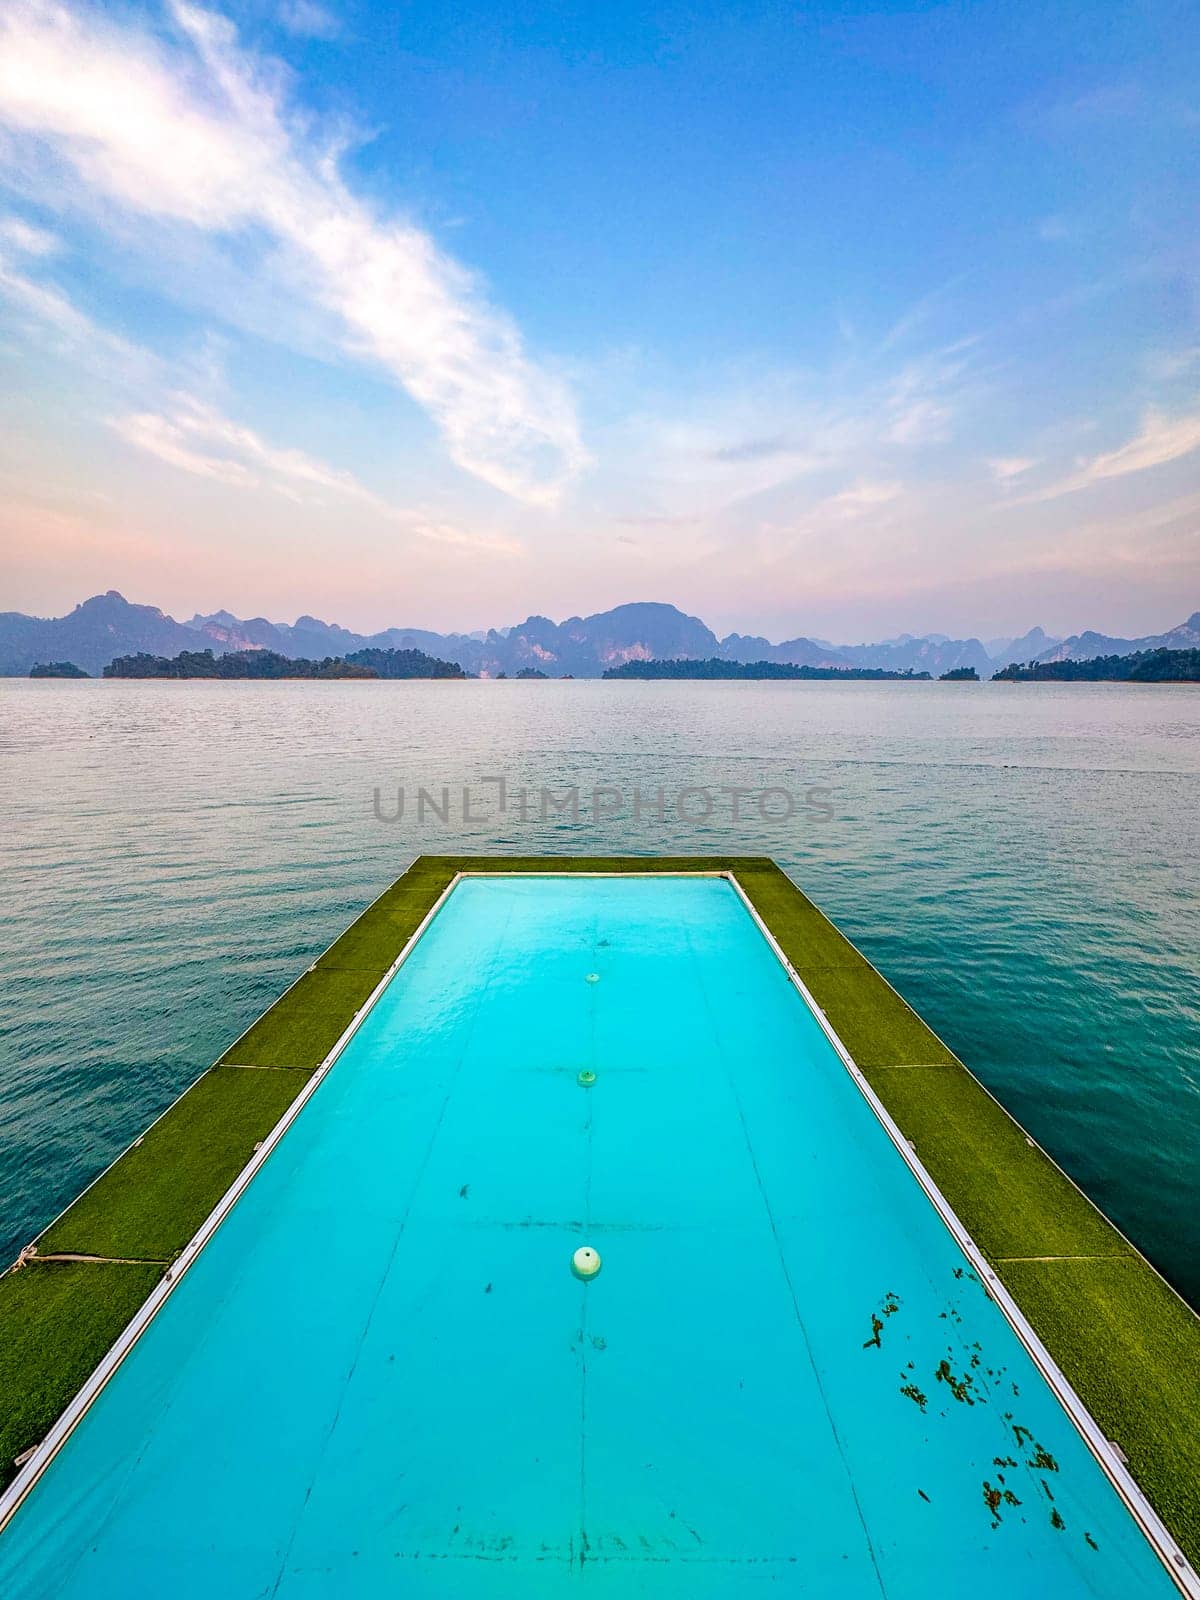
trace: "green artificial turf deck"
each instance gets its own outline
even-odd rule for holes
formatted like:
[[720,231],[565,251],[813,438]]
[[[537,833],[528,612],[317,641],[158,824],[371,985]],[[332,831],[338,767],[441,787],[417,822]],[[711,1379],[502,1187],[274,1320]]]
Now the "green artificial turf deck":
[[1130,1250],[1123,1258],[1010,1263],[998,1268],[1005,1284],[1106,1435],[1125,1452],[1131,1472],[1195,1567],[1200,1553],[1200,1339],[1196,1315]]
[[204,1074],[131,1149],[88,1189],[38,1240],[38,1256],[69,1254],[168,1262],[186,1245],[311,1075],[307,1071],[217,1068]]
[[162,1270],[156,1266],[66,1263],[32,1263],[0,1276],[0,1485],[14,1476],[13,1458],[39,1443],[153,1288]]
[[314,1068],[326,1057],[356,1012],[366,1002],[387,966],[376,973],[355,968],[316,969],[308,972],[245,1033],[222,1057],[222,1063],[240,1066]]
[[[768,857],[510,857],[422,856],[376,900],[140,1142],[42,1236],[38,1254],[69,1253],[163,1261],[176,1254],[341,1035],[458,871],[545,872],[731,871],[919,1158],[1101,1426],[1125,1451],[1132,1471],[1191,1560],[1200,1565],[1200,1322],[851,944]],[[0,1279],[0,1395],[4,1402],[0,1482],[10,1455],[34,1442],[67,1403],[157,1279],[161,1267],[35,1262]]]
[[1133,1250],[1096,1208],[960,1064],[955,1062],[934,1066],[864,1067],[866,1077],[984,1254],[994,1262],[1007,1257],[1129,1255]]

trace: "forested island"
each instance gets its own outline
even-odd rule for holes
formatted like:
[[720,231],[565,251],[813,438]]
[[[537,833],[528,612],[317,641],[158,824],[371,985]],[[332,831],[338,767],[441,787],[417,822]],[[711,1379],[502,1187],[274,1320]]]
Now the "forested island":
[[211,650],[183,651],[172,659],[143,652],[116,658],[103,669],[105,678],[260,680],[303,679],[464,679],[470,676],[459,665],[435,658],[415,649],[366,648],[343,656],[318,659],[290,658],[271,650],[244,650],[215,656]]
[[604,671],[604,679],[679,680],[882,680],[930,681],[929,672],[893,671],[877,668],[853,668],[819,667],[762,661],[743,663],[710,658],[706,659],[667,659],[633,660]]
[[[316,659],[292,658],[268,649],[248,649],[215,656],[212,650],[183,651],[172,658],[141,652],[116,658],[102,670],[105,678],[254,680],[465,679],[474,676],[458,665],[418,650],[368,647],[347,654]],[[714,657],[631,660],[603,671],[605,680],[669,680],[930,681],[931,673],[877,668],[817,666],[761,661],[742,663]],[[1124,682],[1139,683],[1200,682],[1200,649],[1155,649],[1128,654],[1008,665],[994,675],[993,682]],[[89,674],[69,660],[34,664],[29,677],[87,678]],[[940,681],[979,682],[974,667],[962,667],[940,675]],[[522,679],[543,679],[548,674],[529,665],[513,675]]]
[[1152,683],[1173,682],[1200,682],[1200,649],[1155,649],[1124,655],[1099,656],[1089,659],[1034,662],[1023,665],[1015,663],[994,674],[993,681],[1116,682]]

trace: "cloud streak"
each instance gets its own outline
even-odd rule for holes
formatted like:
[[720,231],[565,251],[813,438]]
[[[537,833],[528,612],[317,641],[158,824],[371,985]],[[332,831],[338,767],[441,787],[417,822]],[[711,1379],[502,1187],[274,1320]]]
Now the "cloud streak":
[[338,19],[322,6],[311,0],[285,0],[279,9],[278,20],[285,30],[300,38],[321,39],[334,39],[340,31]]
[[33,322],[51,330],[63,342],[74,349],[90,351],[102,358],[111,373],[114,361],[124,368],[143,367],[153,362],[150,356],[116,335],[100,327],[55,287],[36,281],[14,264],[3,248],[6,237],[18,244],[26,256],[39,258],[53,253],[54,245],[33,240],[51,241],[53,237],[40,230],[29,230],[16,219],[0,219],[0,297],[21,310]]
[[1013,480],[1031,470],[1037,463],[1036,458],[1028,457],[1001,457],[988,459],[986,465],[993,478],[1003,487],[1007,488]]
[[[505,557],[525,554],[521,541],[466,531],[456,524],[393,504],[366,487],[355,476],[293,448],[271,444],[251,428],[228,417],[210,403],[169,384],[166,365],[145,350],[102,329],[53,286],[34,281],[11,265],[0,249],[0,300],[7,300],[69,350],[74,363],[97,358],[110,388],[126,391],[141,408],[108,418],[109,426],[131,447],[188,474],[241,490],[272,492],[307,507],[351,502],[405,532],[428,542]],[[0,218],[0,238],[21,236],[10,218]],[[35,255],[48,253],[32,242],[29,250]]]
[[1093,459],[1081,476],[1084,482],[1092,483],[1154,468],[1190,454],[1200,448],[1200,415],[1185,416],[1173,419],[1152,412],[1146,419],[1138,435],[1122,447]]
[[[686,397],[688,403],[631,409],[604,440],[608,456],[620,458],[625,470],[612,508],[617,521],[669,529],[702,521],[722,543],[741,542],[746,528],[793,513],[806,516],[818,494],[845,491],[845,506],[855,505],[864,485],[912,481],[914,465],[951,439],[987,390],[978,362],[981,338],[970,335],[914,353],[896,362],[877,352],[823,369],[733,370]],[[633,398],[641,400],[653,384],[645,383]]]
[[1200,449],[1200,413],[1173,417],[1152,410],[1147,414],[1137,435],[1115,450],[1096,456],[1072,475],[1026,498],[1028,502],[1048,500],[1093,487],[1107,481],[1150,470],[1181,459]]
[[0,217],[0,246],[7,245],[14,253],[27,257],[38,258],[55,255],[61,247],[57,235],[15,216]]
[[31,0],[0,15],[0,123],[29,150],[67,168],[93,205],[97,197],[128,215],[233,240],[267,236],[273,248],[264,270],[275,272],[281,297],[299,294],[330,319],[343,352],[386,371],[432,419],[456,465],[511,497],[531,504],[552,505],[587,462],[570,393],[559,379],[530,358],[512,319],[489,303],[478,280],[415,225],[383,218],[352,193],[340,173],[336,153],[318,147],[288,109],[279,70],[244,51],[228,19],[184,2],[172,5],[177,42],[171,47],[45,0]]
[[394,505],[374,493],[352,475],[298,450],[273,445],[253,430],[192,395],[179,394],[166,411],[143,411],[112,418],[112,428],[127,444],[179,470],[240,489],[265,489],[310,506],[321,495],[356,505],[418,537],[434,543],[502,555],[522,554],[522,547],[516,542],[467,533],[455,526]]

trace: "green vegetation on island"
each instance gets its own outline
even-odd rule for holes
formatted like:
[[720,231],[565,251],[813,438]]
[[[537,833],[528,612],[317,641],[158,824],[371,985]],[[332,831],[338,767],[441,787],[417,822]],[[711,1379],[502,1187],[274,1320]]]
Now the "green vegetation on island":
[[70,661],[36,663],[30,668],[29,678],[51,678],[84,679],[89,678],[90,674]]
[[939,675],[939,681],[948,682],[980,682],[979,675],[975,667],[971,666],[957,667]]
[[287,657],[271,650],[244,650],[215,656],[211,650],[184,651],[171,659],[141,652],[116,658],[103,669],[105,678],[261,680],[294,679],[463,679],[469,675],[458,665],[432,657],[419,650],[366,648],[343,657],[327,657],[320,660]]
[[364,669],[381,679],[395,680],[418,678],[451,679],[466,679],[474,676],[457,663],[438,658],[416,648],[389,648],[367,647],[347,654],[343,659],[351,666]]
[[1033,662],[1024,665],[1013,663],[994,675],[993,681],[1112,682],[1149,683],[1184,682],[1200,682],[1200,649],[1167,649],[1163,648],[1122,655],[1099,656],[1088,659]]
[[745,663],[729,661],[714,657],[706,659],[666,659],[632,660],[604,671],[604,679],[671,680],[881,680],[930,681],[929,672],[895,671],[878,668],[820,667],[763,661]]

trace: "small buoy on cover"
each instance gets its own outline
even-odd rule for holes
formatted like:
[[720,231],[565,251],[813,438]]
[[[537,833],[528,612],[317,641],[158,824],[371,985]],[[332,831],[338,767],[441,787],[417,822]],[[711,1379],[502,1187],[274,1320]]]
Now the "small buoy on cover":
[[601,976],[597,973],[593,972],[588,974],[587,973],[586,981],[593,984],[598,982]]
[[596,1073],[590,1069],[582,1069],[577,1075],[577,1082],[580,1087],[590,1087],[594,1085],[596,1081]]
[[575,1251],[572,1258],[571,1269],[575,1276],[585,1281],[595,1277],[599,1273],[601,1266],[601,1257],[595,1249],[589,1246],[582,1246]]

